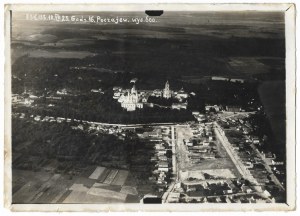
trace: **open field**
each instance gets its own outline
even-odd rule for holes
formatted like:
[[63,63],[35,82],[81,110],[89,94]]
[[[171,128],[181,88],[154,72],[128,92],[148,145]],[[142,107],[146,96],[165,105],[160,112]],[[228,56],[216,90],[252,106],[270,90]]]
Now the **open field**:
[[106,191],[105,195],[101,195],[101,193],[97,195],[89,194],[85,192],[82,192],[72,191],[70,195],[62,202],[65,203],[84,203],[88,204],[95,203],[93,204],[109,203],[124,203],[126,198],[126,196],[121,198],[116,198],[115,194],[113,198],[109,196],[113,193],[107,192]]
[[[19,171],[18,174],[19,178],[25,178],[27,183],[26,183],[18,190],[13,194],[13,203],[55,203],[66,191],[71,185],[72,181],[67,178],[59,174],[55,174],[50,176],[48,173],[25,171]],[[41,176],[46,177],[50,178],[40,178]],[[14,181],[13,184],[14,186]]]
[[118,192],[113,191],[104,189],[102,188],[92,187],[88,192],[89,195],[93,195],[98,196],[106,197],[114,199],[119,199],[125,201],[126,197],[126,194],[125,194]]
[[138,194],[137,189],[135,187],[127,186],[123,186],[120,192],[123,193],[127,194],[136,195]]
[[118,173],[118,170],[111,170],[107,177],[106,178],[103,183],[106,184],[111,184],[114,179]]
[[[56,174],[52,174],[49,172],[38,172],[18,170],[13,171],[14,178],[13,185],[13,203],[114,203],[135,202],[139,202],[137,188],[134,181],[126,178],[129,176],[130,172],[126,170],[117,170],[115,169],[111,170],[104,167],[96,167],[90,175],[86,176],[75,176],[71,177],[68,175]],[[106,171],[106,174],[103,178],[105,183],[98,183],[99,179]],[[125,186],[125,184],[130,184],[133,186]],[[130,196],[127,200],[128,193]]]
[[89,177],[91,179],[98,179],[104,171],[106,169],[103,167],[97,167],[94,171]]
[[236,178],[236,177],[232,172],[230,169],[209,169],[207,170],[191,170],[180,172],[180,177],[182,180],[190,178],[195,178],[199,180],[205,180],[205,174],[207,174],[214,177],[215,178],[228,179],[232,178]]
[[218,169],[216,170],[222,169],[226,169],[230,170],[236,175],[238,175],[238,171],[237,173],[236,170],[235,166],[228,155],[227,154],[224,148],[221,143],[217,140],[214,142],[216,148],[219,155],[219,158],[212,159],[206,160],[208,159],[201,160],[199,163],[195,164],[191,163],[189,158],[188,157],[189,153],[186,146],[183,143],[183,139],[188,139],[192,138],[192,133],[190,128],[185,128],[177,127],[176,132],[177,130],[177,143],[178,149],[177,147],[178,154],[177,156],[179,169],[183,171],[192,170],[199,170]]
[[120,185],[120,186],[124,185],[125,182],[128,176],[129,172],[125,170],[119,170],[119,171],[112,182],[112,185]]
[[127,195],[127,193],[122,193],[118,191],[111,190],[105,187],[103,188],[102,189],[101,184],[96,183],[91,187],[84,191],[79,191],[73,190],[70,194],[63,202],[64,203],[124,203],[126,199]]
[[87,51],[78,51],[74,52],[70,51],[50,51],[42,50],[35,50],[31,52],[30,53],[30,57],[37,57],[42,58],[40,57],[47,58],[69,58],[82,59],[89,56],[93,56],[94,54]]
[[270,67],[260,62],[258,58],[250,57],[233,57],[235,58],[230,58],[229,61],[230,66],[237,72],[243,75],[251,75],[255,73],[264,73],[269,72]]
[[231,169],[235,170],[235,167],[231,160],[227,158],[218,158],[216,159],[204,160],[202,161],[198,164],[190,164],[192,165],[187,168],[190,170],[199,170],[216,169],[224,169],[222,168]]

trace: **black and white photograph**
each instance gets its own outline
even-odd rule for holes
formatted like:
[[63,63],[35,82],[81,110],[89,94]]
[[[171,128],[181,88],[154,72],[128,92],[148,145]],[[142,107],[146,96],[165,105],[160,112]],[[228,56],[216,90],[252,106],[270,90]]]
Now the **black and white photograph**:
[[295,13],[293,4],[287,4],[275,9],[256,9],[230,10],[230,5],[224,10],[204,9],[199,5],[187,7],[150,7],[108,8],[100,5],[87,9],[77,7],[73,10],[64,6],[12,7],[6,11],[7,33],[8,66],[6,89],[7,114],[6,129],[10,134],[4,146],[10,151],[9,170],[9,197],[11,205],[28,204],[84,204],[153,206],[183,205],[198,208],[212,204],[237,208],[281,205],[293,208],[295,196],[294,167],[295,130],[294,121],[295,73],[294,62],[287,61],[289,42],[287,37],[293,38],[293,31],[287,29],[287,12]]

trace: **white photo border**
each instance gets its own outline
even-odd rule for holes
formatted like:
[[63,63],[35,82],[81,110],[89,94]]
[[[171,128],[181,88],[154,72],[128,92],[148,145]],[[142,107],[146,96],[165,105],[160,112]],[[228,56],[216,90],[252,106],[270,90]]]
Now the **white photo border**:
[[[296,157],[296,37],[295,33],[296,29],[295,20],[296,9],[295,4],[283,3],[284,4],[277,3],[259,4],[255,3],[229,4],[225,3],[219,4],[168,4],[159,3],[155,4],[58,4],[11,4],[5,5],[5,25],[5,72],[4,79],[5,83],[4,90],[5,95],[4,114],[5,112],[4,135],[4,206],[12,211],[39,211],[56,212],[67,211],[71,212],[94,211],[149,211],[153,212],[164,211],[172,212],[177,211],[193,212],[198,211],[286,211],[296,210],[296,165],[295,161]],[[200,204],[149,204],[145,205],[139,204],[12,204],[12,173],[11,162],[12,164],[11,146],[11,58],[10,42],[11,36],[11,11],[17,12],[52,11],[60,12],[65,11],[143,11],[147,10],[188,11],[230,11],[234,12],[251,11],[276,11],[285,13],[286,68],[286,151],[287,203],[253,204],[222,204],[218,203]]]

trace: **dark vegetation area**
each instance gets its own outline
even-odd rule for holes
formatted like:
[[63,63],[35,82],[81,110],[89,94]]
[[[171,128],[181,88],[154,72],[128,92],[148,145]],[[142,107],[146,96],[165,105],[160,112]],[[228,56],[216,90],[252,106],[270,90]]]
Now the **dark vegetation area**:
[[255,127],[253,131],[253,134],[257,136],[263,141],[263,145],[262,146],[258,146],[259,149],[265,151],[263,152],[267,152],[270,151],[275,153],[279,159],[285,161],[286,157],[285,152],[286,154],[286,148],[284,147],[280,147],[280,144],[275,140],[275,136],[273,131],[269,120],[265,113],[262,111],[255,114],[254,114],[249,117],[249,121],[251,125],[255,125]]
[[[285,58],[285,40],[278,38],[247,38],[232,37],[227,39],[210,37],[203,35],[200,36],[187,34],[185,39],[168,39],[148,38],[138,37],[134,35],[125,36],[120,34],[113,35],[103,32],[99,29],[96,30],[100,36],[112,38],[108,40],[95,40],[95,28],[90,26],[82,25],[78,25],[85,29],[92,31],[72,31],[69,25],[62,25],[55,28],[46,29],[43,33],[46,34],[55,35],[58,41],[65,39],[74,38],[74,32],[76,32],[76,39],[83,39],[92,40],[93,44],[86,44],[68,47],[59,47],[43,45],[43,50],[56,52],[63,51],[67,51],[78,52],[87,50],[97,55],[83,59],[37,58],[30,58],[28,54],[22,57],[16,61],[12,68],[13,75],[23,80],[25,72],[28,75],[25,81],[30,83],[38,89],[42,90],[45,88],[65,87],[77,85],[82,90],[86,89],[86,85],[81,86],[80,80],[73,80],[77,75],[81,74],[82,78],[87,79],[89,87],[97,87],[99,74],[108,73],[101,69],[109,69],[113,73],[117,71],[124,73],[134,73],[139,79],[144,86],[150,85],[150,87],[161,88],[167,79],[180,79],[180,77],[189,75],[208,76],[224,75],[231,76],[243,76],[241,72],[233,70],[228,64],[228,58],[233,57],[252,57],[259,56],[276,57]],[[264,80],[277,78],[284,79],[284,61],[277,62],[273,60],[263,60],[263,63],[272,68],[271,73],[254,75],[256,78]],[[22,49],[34,52],[36,45],[31,46],[20,41],[12,43],[12,49]],[[178,31],[184,34],[184,29],[171,27],[168,31],[167,27],[158,30],[169,32]],[[115,79],[111,80],[107,85],[113,83],[120,84],[124,81],[129,81],[120,79],[119,74],[115,74]],[[74,70],[69,67],[86,66],[87,68],[83,70]],[[126,26],[130,31],[135,32],[136,29]],[[140,25],[139,28],[149,29],[149,27]],[[102,85],[105,85],[107,80],[103,79]],[[159,27],[151,26],[152,30]],[[110,26],[100,28],[110,29]],[[59,74],[54,79],[53,74]],[[223,26],[216,26],[217,29]]]
[[68,89],[74,93],[81,93],[88,92],[93,88],[107,88],[115,86],[124,85],[129,83],[130,77],[129,73],[126,74],[110,72],[104,72],[93,70],[83,70],[85,69],[77,70],[73,68],[77,65],[85,65],[89,63],[85,60],[81,59],[66,59],[44,58],[32,58],[28,56],[21,57],[13,64],[12,69],[13,76],[18,78],[12,78],[12,93],[22,93],[24,90],[24,85],[38,95],[55,92],[64,88]]
[[52,159],[59,163],[58,169],[54,172],[67,172],[71,170],[76,170],[76,166],[84,167],[96,165],[104,166],[110,168],[129,169],[134,175],[138,177],[139,184],[147,184],[147,179],[151,172],[150,151],[153,150],[153,146],[146,145],[137,138],[133,133],[127,132],[124,140],[120,140],[116,135],[105,134],[87,130],[87,125],[83,125],[83,130],[70,128],[73,123],[61,123],[61,124],[45,122],[35,122],[13,118],[12,121],[12,134],[14,135],[12,140],[13,168],[26,169],[37,171],[46,167]]
[[158,105],[170,107],[173,103],[177,103],[179,102],[178,100],[174,98],[170,98],[168,99],[160,97],[151,96],[149,97],[147,102],[150,103],[158,104]]
[[[205,104],[239,105],[248,110],[254,109],[259,103],[259,99],[257,95],[257,83],[236,83],[220,81],[208,81],[198,84],[185,83],[172,76],[169,80],[171,90],[178,90],[183,87],[186,92],[195,92],[196,96],[191,96],[188,100],[188,110],[181,110],[181,111],[159,108],[146,108],[132,112],[127,112],[121,108],[119,103],[112,98],[112,86],[130,87],[130,79],[134,77],[138,77],[137,89],[162,89],[166,80],[159,77],[126,72],[100,72],[93,69],[89,70],[77,70],[72,67],[77,64],[82,64],[87,60],[69,59],[59,59],[31,58],[27,56],[23,56],[16,61],[12,68],[14,76],[18,77],[12,79],[12,89],[13,93],[22,93],[26,89],[36,95],[45,97],[35,101],[38,107],[28,108],[13,108],[18,112],[28,112],[33,114],[65,117],[93,121],[99,121],[115,123],[137,123],[160,122],[178,122],[192,120],[191,111],[197,110],[203,112]],[[55,95],[57,90],[60,90],[64,88],[73,96],[62,96],[62,100],[52,101],[45,96]],[[165,106],[169,106],[175,101],[174,99],[164,100],[157,98],[150,97],[148,101]],[[104,90],[104,94],[90,93],[91,89],[100,89]],[[250,99],[254,99],[254,103],[250,106],[248,103]],[[55,107],[46,107],[50,103],[55,104]]]
[[[121,160],[128,160],[127,150],[128,146],[125,142],[112,135],[104,134],[99,135],[91,133],[87,133],[86,131],[76,130],[72,129],[69,124],[65,123],[59,124],[55,123],[26,121],[13,118],[12,121],[12,128],[13,140],[12,138],[13,153],[15,152],[17,147],[23,145],[27,142],[30,142],[22,152],[23,156],[27,155],[30,156],[38,156],[45,157],[49,159],[68,160],[74,160],[89,164],[93,164],[108,160],[111,160],[111,156],[117,156]],[[97,152],[102,152],[96,158],[95,160],[92,160]]]

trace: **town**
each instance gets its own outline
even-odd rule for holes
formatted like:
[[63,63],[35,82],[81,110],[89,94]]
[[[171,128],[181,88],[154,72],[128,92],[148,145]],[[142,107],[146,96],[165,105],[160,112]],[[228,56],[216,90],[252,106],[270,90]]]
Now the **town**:
[[[193,111],[194,120],[180,123],[119,124],[103,123],[77,119],[54,116],[31,115],[24,113],[13,113],[13,117],[19,121],[32,122],[36,124],[58,124],[71,128],[72,132],[80,131],[91,136],[102,136],[106,134],[127,143],[131,155],[125,157],[116,152],[107,153],[106,158],[98,154],[89,154],[90,159],[95,165],[75,165],[68,162],[73,156],[60,156],[60,160],[31,158],[24,161],[24,152],[28,152],[35,145],[31,142],[14,146],[13,168],[19,169],[33,169],[49,173],[55,173],[58,179],[64,179],[65,191],[50,190],[51,196],[47,196],[46,201],[53,203],[78,203],[78,194],[85,195],[87,203],[94,202],[107,202],[107,197],[113,197],[108,201],[121,202],[129,202],[188,203],[268,203],[281,202],[285,193],[285,175],[284,162],[277,159],[275,154],[262,148],[263,140],[253,134],[254,125],[250,124],[250,116],[256,112],[247,112],[237,106],[223,106],[206,104],[204,113]],[[134,84],[131,90],[119,88],[113,88],[114,99],[118,101],[125,110],[133,112],[146,106],[153,106],[147,102],[150,96],[165,99],[169,99],[173,97],[180,103],[184,103],[189,94],[183,91],[175,92],[170,89],[167,81],[163,90],[143,91],[136,90]],[[39,191],[48,189],[44,185],[54,181],[51,177],[44,182],[39,190],[34,193],[24,194],[30,189],[30,184],[22,185],[21,180],[17,178],[14,196],[32,202],[43,199],[37,197]],[[32,104],[37,97],[30,95],[27,97],[13,96],[12,104],[16,106],[36,106]],[[57,97],[67,92],[57,92]],[[17,171],[27,176],[26,171]],[[170,109],[174,109],[174,104],[171,104]]]

